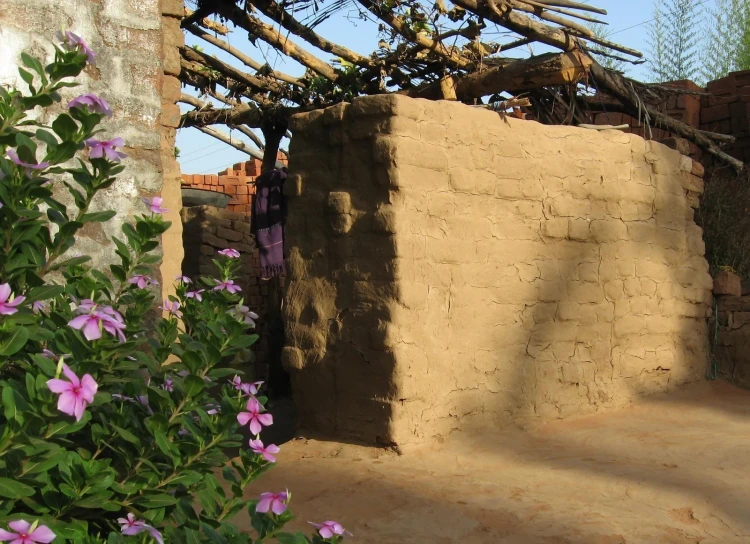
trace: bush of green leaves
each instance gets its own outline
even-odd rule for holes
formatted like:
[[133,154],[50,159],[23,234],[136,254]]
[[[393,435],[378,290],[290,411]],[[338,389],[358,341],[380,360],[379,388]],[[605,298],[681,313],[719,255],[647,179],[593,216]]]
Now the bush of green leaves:
[[[112,112],[106,102],[93,95],[81,95],[60,108],[60,93],[96,57],[81,38],[69,32],[59,34],[54,61],[46,66],[25,54],[19,73],[29,91],[0,87],[0,291],[0,381],[2,401],[0,416],[0,540],[22,544],[56,542],[87,542],[251,543],[275,539],[288,543],[340,542],[345,532],[335,521],[317,524],[313,537],[280,532],[291,517],[286,490],[247,500],[242,496],[246,486],[273,465],[278,448],[257,439],[261,428],[273,422],[258,391],[260,383],[243,383],[232,363],[255,342],[253,315],[243,304],[232,277],[237,267],[237,252],[229,248],[216,260],[219,278],[177,278],[177,294],[156,308],[152,274],[159,261],[158,240],[169,226],[159,197],[144,199],[144,212],[122,227],[122,237],[112,239],[116,260],[106,271],[91,266],[89,257],[75,254],[76,234],[88,223],[110,221],[115,211],[91,212],[89,208],[99,192],[117,183],[124,142],[121,138],[100,139],[99,123]],[[241,531],[230,520],[243,509],[250,513],[254,535]],[[247,445],[237,429],[247,425],[255,438]],[[58,199],[63,196],[72,203],[66,206]]]

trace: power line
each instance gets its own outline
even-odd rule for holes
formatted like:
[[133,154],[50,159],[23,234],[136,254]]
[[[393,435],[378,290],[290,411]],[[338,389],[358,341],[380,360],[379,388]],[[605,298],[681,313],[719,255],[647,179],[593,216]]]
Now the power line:
[[[654,21],[657,18],[652,18],[637,24],[608,34],[608,37],[617,34],[621,33]],[[704,4],[709,0],[701,0],[693,7],[696,7]],[[669,12],[669,15],[675,15],[678,13],[673,12]]]

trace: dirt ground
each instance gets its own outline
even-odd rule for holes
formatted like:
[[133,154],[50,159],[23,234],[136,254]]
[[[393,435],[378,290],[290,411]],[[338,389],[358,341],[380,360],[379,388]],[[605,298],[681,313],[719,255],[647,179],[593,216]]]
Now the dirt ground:
[[426,446],[398,455],[391,451],[299,438],[283,445],[278,466],[258,481],[248,494],[289,489],[292,493],[292,509],[298,517],[291,528],[309,531],[306,521],[338,520],[354,533],[353,543],[407,544],[490,543],[600,544],[641,543],[750,543],[750,393],[715,382],[667,398],[655,398],[615,413],[550,424],[530,432],[489,430],[481,436],[454,433],[443,443]]

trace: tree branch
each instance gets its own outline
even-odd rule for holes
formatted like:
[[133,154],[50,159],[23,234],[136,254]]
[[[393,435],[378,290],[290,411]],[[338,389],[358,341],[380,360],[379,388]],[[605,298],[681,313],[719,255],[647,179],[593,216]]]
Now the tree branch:
[[[264,66],[259,63],[241,51],[233,47],[226,42],[216,38],[194,25],[184,28],[196,36],[213,45],[225,51],[233,56],[247,66],[257,71],[261,70]],[[305,87],[305,85],[295,77],[277,71],[273,71],[269,73],[275,78],[298,87]]]
[[217,7],[217,12],[231,21],[237,26],[256,36],[284,54],[296,60],[318,74],[332,81],[336,81],[338,77],[332,66],[329,65],[289,40],[273,27],[248,14],[236,5],[222,2]]
[[[263,120],[263,114],[259,108],[244,103],[240,105],[232,108],[194,110],[183,114],[181,120],[180,128],[187,127],[202,126],[218,124],[233,125],[244,124],[253,127],[260,127]],[[184,94],[180,101],[194,105],[193,103],[187,100],[183,100]]]
[[341,46],[326,39],[316,33],[307,26],[297,21],[274,0],[253,0],[251,5],[262,13],[294,34],[300,37],[317,48],[341,58],[356,65],[367,67],[372,66],[372,61],[368,58],[361,55],[345,47]]
[[197,51],[189,47],[181,47],[180,52],[185,59],[191,62],[197,63],[217,71],[227,77],[231,78],[256,90],[264,92],[269,92],[281,95],[289,94],[285,87],[274,81],[259,78],[241,71],[205,53]]
[[455,50],[447,48],[443,43],[431,39],[423,32],[415,32],[404,20],[393,13],[380,8],[373,0],[356,0],[374,15],[387,24],[403,37],[412,42],[439,55],[456,67],[469,69],[474,66],[474,62],[459,55]]
[[[552,53],[515,61],[504,66],[494,67],[483,72],[476,72],[454,78],[455,92],[459,100],[477,98],[506,91],[511,93],[547,86],[574,85],[585,75],[593,63],[588,56],[574,52],[556,54]],[[407,96],[432,99],[440,99],[442,95],[439,82],[434,84],[398,92]]]

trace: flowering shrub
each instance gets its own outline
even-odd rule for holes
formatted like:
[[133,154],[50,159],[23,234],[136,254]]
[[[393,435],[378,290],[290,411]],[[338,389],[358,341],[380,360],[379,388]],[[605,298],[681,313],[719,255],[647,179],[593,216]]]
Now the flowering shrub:
[[[0,540],[18,544],[59,542],[116,544],[129,542],[246,543],[276,540],[291,544],[339,542],[346,531],[337,522],[316,523],[313,537],[280,532],[291,517],[288,491],[265,493],[250,501],[243,497],[244,488],[274,464],[279,447],[261,442],[259,432],[274,421],[265,410],[259,382],[245,383],[232,365],[242,351],[255,343],[253,313],[244,306],[232,278],[238,266],[237,252],[228,248],[216,261],[219,278],[177,278],[177,295],[161,302],[162,317],[155,311],[153,267],[159,263],[158,239],[170,225],[160,217],[166,210],[160,197],[144,198],[145,212],[122,226],[122,237],[112,239],[117,262],[104,271],[90,265],[88,256],[73,256],[77,233],[89,223],[111,221],[115,211],[89,211],[96,194],[117,182],[125,142],[119,137],[99,138],[99,122],[113,113],[105,101],[91,93],[74,99],[49,123],[29,118],[30,111],[60,103],[60,89],[77,86],[72,80],[96,55],[80,37],[68,32],[60,35],[54,62],[45,67],[35,58],[23,54],[20,75],[29,87],[28,93],[0,88],[0,319],[0,380],[3,411],[0,415]],[[243,509],[249,513],[256,536],[242,533],[230,520]],[[237,431],[244,425],[254,437],[247,443]]]

